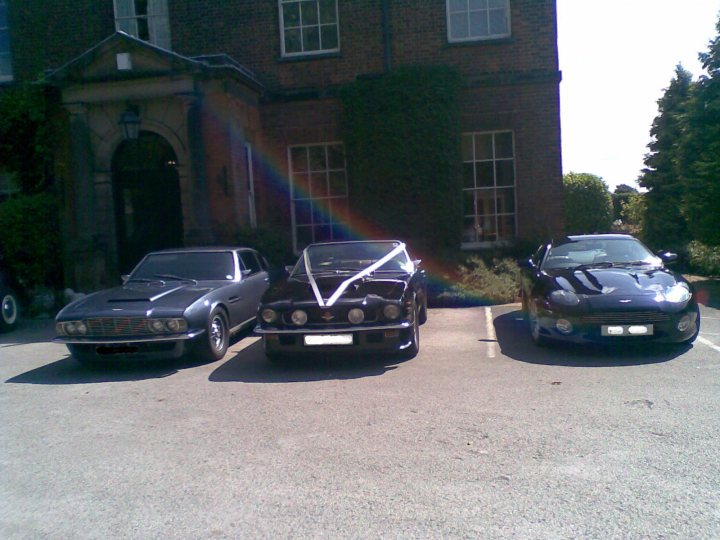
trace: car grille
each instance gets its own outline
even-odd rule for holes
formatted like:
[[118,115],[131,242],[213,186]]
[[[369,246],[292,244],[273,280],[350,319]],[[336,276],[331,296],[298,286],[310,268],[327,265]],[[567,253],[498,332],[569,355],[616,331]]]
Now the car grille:
[[132,336],[153,334],[147,323],[147,319],[142,317],[108,317],[104,318],[91,318],[86,320],[86,324],[88,329],[87,336]]
[[670,320],[670,315],[666,313],[658,311],[636,311],[634,312],[607,312],[593,313],[582,317],[581,322],[585,324],[612,324],[616,325],[629,324],[644,324],[664,322]]
[[[341,326],[347,326],[350,324],[348,320],[348,311],[352,308],[342,307],[329,310],[317,307],[319,308],[304,308],[308,316],[308,321],[306,325],[309,327],[318,326],[326,327]],[[364,309],[365,317],[364,323],[372,323],[378,320],[377,311],[370,309]],[[291,312],[283,313],[283,323],[288,326],[293,326],[291,319]],[[324,319],[323,315],[329,313],[333,315],[333,319]]]

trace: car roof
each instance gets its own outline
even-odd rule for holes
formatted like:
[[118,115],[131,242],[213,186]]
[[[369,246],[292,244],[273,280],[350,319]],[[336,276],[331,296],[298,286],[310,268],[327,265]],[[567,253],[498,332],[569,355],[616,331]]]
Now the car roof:
[[632,235],[624,234],[587,234],[585,235],[571,235],[567,236],[567,238],[574,241],[585,240],[606,240],[629,239],[636,239]]
[[204,252],[208,253],[234,251],[245,250],[257,251],[252,248],[237,246],[200,246],[196,247],[191,247],[173,248],[155,251],[148,253],[148,255],[154,254],[179,253],[187,253]]
[[363,243],[395,243],[399,244],[404,242],[394,239],[378,239],[376,240],[357,240],[347,241],[329,242],[313,243],[308,245],[307,247],[317,246],[336,245],[358,244]]

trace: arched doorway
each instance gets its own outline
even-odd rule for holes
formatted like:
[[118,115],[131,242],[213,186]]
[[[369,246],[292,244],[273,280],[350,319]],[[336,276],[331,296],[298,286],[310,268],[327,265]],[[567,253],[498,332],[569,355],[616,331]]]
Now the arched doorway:
[[170,144],[162,137],[154,133],[142,131],[137,140],[125,140],[117,149],[112,161],[113,184],[119,267],[122,273],[128,273],[148,251],[182,246],[183,235],[182,210],[176,156]]

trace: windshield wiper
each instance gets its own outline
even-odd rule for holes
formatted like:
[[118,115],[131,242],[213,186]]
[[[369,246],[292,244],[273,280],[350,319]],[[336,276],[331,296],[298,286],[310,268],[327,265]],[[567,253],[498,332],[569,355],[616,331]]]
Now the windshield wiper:
[[188,281],[192,282],[195,284],[199,283],[195,279],[191,278],[183,277],[171,274],[155,274],[154,276],[161,279],[165,279],[181,281]]
[[603,262],[599,262],[579,265],[571,268],[575,271],[578,270],[582,270],[596,268],[610,268],[615,266],[615,263],[607,261]]
[[127,280],[127,283],[134,282],[140,282],[147,283],[152,282],[157,280],[152,279],[139,277],[134,277],[136,278],[131,278]]

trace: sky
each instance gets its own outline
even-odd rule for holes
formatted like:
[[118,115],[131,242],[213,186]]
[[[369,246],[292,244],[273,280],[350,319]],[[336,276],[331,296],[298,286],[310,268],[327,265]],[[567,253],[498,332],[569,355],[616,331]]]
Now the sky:
[[717,35],[716,25],[720,11],[720,0],[557,0],[559,61],[562,73],[561,92],[561,109],[563,172],[580,172],[591,173],[603,178],[612,191],[619,183],[636,187],[650,139],[650,127],[658,113],[657,104],[674,75],[678,62],[696,78],[703,72],[697,54],[708,51],[708,42]]

